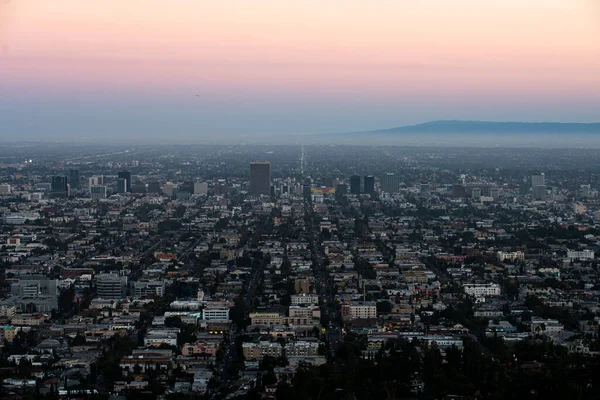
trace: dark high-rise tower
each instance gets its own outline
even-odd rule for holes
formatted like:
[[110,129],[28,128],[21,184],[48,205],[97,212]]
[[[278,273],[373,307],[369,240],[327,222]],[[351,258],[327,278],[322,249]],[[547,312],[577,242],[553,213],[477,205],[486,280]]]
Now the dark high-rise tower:
[[368,176],[364,176],[364,193],[369,194],[373,194],[375,191],[375,181],[374,176],[370,175]]
[[353,194],[360,194],[361,190],[361,180],[360,176],[356,175],[354,175],[350,177],[350,193]]
[[74,190],[79,190],[80,188],[80,177],[79,170],[75,169],[70,169],[69,172],[68,181],[69,179],[70,188]]
[[387,173],[381,177],[381,191],[388,193],[395,193],[399,191],[400,186],[399,177],[393,173]]
[[131,190],[131,172],[127,171],[123,170],[125,171],[120,171],[118,174],[118,178],[120,179],[124,179],[126,182],[126,192],[130,192]]
[[68,179],[66,176],[53,176],[51,183],[51,196],[54,198],[67,198],[69,194]]
[[119,178],[117,181],[117,193],[123,194],[121,193],[126,193],[130,190],[129,189],[127,185],[127,180],[123,178]]
[[250,165],[250,193],[255,196],[262,195],[267,195],[267,196],[271,194],[271,169],[270,162],[251,162]]

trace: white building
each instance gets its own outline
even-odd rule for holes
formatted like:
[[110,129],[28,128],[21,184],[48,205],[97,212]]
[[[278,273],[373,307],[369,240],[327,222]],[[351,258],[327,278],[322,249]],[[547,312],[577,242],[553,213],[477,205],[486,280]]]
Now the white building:
[[588,260],[593,260],[595,256],[594,252],[590,250],[586,250],[582,251],[568,251],[567,254],[567,258],[571,261],[579,260],[583,261]]
[[0,184],[0,194],[10,194],[12,189],[10,184]]
[[315,294],[308,294],[304,293],[302,294],[292,295],[291,298],[291,305],[297,306],[308,305],[317,305],[319,302],[319,296]]
[[464,290],[465,294],[467,294],[476,297],[490,297],[499,296],[501,292],[499,284],[491,283],[484,284],[467,284],[463,285]]
[[202,319],[205,320],[229,320],[229,308],[221,308],[207,307],[202,310]]

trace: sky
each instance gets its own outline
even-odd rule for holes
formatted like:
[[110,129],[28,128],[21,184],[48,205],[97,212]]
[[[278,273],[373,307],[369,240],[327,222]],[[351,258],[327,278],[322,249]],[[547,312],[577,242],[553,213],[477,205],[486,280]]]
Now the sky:
[[0,0],[0,138],[14,140],[71,140],[94,141],[127,139],[136,140],[208,140],[227,137],[242,139],[265,135],[277,136],[380,129],[442,119],[585,122],[600,121],[600,1],[596,0],[248,0]]

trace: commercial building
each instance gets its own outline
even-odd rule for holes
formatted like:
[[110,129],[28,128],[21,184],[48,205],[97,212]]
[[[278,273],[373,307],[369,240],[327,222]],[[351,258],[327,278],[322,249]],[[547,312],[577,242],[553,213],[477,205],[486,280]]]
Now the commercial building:
[[352,303],[342,305],[342,311],[341,309],[343,319],[372,319],[377,317],[376,304],[373,302],[350,302]]
[[195,182],[193,188],[193,194],[203,196],[207,195],[208,191],[208,183],[206,182]]
[[165,285],[164,281],[138,281],[134,283],[134,298],[137,299],[150,298],[161,297],[164,295]]
[[499,296],[501,292],[499,284],[494,283],[487,283],[483,284],[467,284],[463,285],[464,290],[465,294],[467,294],[476,297],[490,297]]
[[223,307],[207,307],[202,310],[202,320],[229,320],[229,308]]
[[107,190],[106,186],[103,186],[98,185],[94,186],[90,186],[90,195],[92,199],[105,199],[107,196]]
[[360,194],[361,192],[361,180],[360,176],[356,175],[354,175],[350,177],[350,193],[353,194]]
[[263,195],[267,195],[267,196],[271,194],[271,167],[270,162],[251,162],[250,165],[250,194],[256,196]]
[[399,177],[393,173],[387,173],[381,177],[381,191],[388,193],[395,193],[399,191],[400,186]]
[[64,176],[53,176],[51,183],[51,198],[67,198],[69,195],[68,177]]
[[127,171],[123,170],[125,171],[120,171],[118,174],[118,179],[124,179],[126,182],[126,192],[130,192],[131,190],[132,181],[131,178],[131,172]]
[[127,180],[123,178],[119,178],[117,181],[117,193],[123,194],[121,193],[126,193],[129,191],[128,182]]
[[79,190],[81,186],[80,183],[80,177],[79,170],[75,169],[70,169],[68,178],[70,187],[73,190]]
[[127,281],[127,277],[111,273],[105,274],[99,274],[96,278],[96,291],[97,297],[102,299],[119,300],[125,297],[126,293]]
[[374,176],[370,175],[366,176],[364,176],[364,193],[369,194],[373,194],[375,191],[375,180]]

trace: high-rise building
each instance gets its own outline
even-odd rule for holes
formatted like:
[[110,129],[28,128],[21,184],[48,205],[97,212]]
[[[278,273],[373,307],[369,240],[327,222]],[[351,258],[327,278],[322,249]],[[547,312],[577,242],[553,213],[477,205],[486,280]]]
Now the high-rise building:
[[126,181],[126,192],[130,192],[132,182],[131,179],[131,172],[123,170],[118,173],[118,178],[121,179],[125,179]]
[[270,162],[251,162],[250,165],[250,194],[256,196],[263,195],[267,195],[267,196],[271,194],[271,167]]
[[213,187],[213,191],[215,195],[226,195],[228,190],[227,181],[224,179],[219,179],[214,182]]
[[419,191],[421,196],[426,197],[428,197],[431,193],[430,184],[428,183],[422,183],[420,186]]
[[373,194],[375,191],[375,180],[374,176],[370,175],[366,176],[364,176],[364,193],[369,194]]
[[91,177],[90,177],[88,181],[88,187],[91,191],[91,187],[96,186],[100,186],[104,185],[104,177],[101,175],[95,175]]
[[123,178],[119,178],[117,181],[117,193],[123,194],[121,193],[126,193],[130,190],[127,189],[129,189],[127,185],[128,184],[127,180]]
[[381,177],[381,191],[388,193],[395,193],[399,191],[400,186],[399,177],[393,173],[387,173]]
[[480,200],[482,196],[482,190],[479,188],[473,188],[471,198],[476,201],[480,201]]
[[96,279],[96,291],[97,297],[103,299],[116,300],[124,298],[126,294],[127,281],[127,277],[116,274],[108,273],[104,273],[98,275]]
[[56,198],[67,198],[69,194],[68,178],[65,176],[53,176],[51,183],[51,197]]
[[533,188],[533,192],[532,194],[534,199],[537,200],[545,200],[547,196],[547,189],[546,185],[537,185]]
[[70,169],[68,178],[70,187],[73,190],[79,190],[80,188],[80,177],[79,170],[75,169]]
[[90,189],[90,194],[92,199],[104,199],[107,197],[107,193],[106,186],[96,185],[97,186],[92,186]]
[[352,175],[350,178],[350,193],[353,194],[360,194],[361,192],[361,180],[360,176],[356,175]]
[[545,175],[546,174],[542,173],[538,175],[532,175],[531,179],[532,191],[533,198],[537,200],[544,200],[546,196],[546,192],[547,190],[545,180]]
[[532,175],[531,180],[532,185],[532,189],[536,187],[537,186],[545,185],[545,175],[546,174],[542,173],[538,175]]
[[208,183],[206,182],[195,182],[194,185],[193,191],[195,195],[199,195],[203,196],[207,195],[208,191]]

